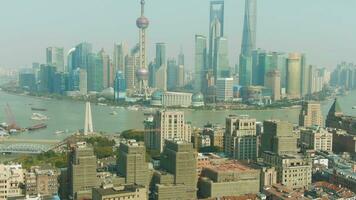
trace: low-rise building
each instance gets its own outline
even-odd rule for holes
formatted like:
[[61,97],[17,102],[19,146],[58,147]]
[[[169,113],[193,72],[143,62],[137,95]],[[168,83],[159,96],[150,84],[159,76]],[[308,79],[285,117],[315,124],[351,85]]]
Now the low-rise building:
[[270,152],[265,151],[262,155],[264,162],[271,165],[275,167],[277,171],[277,182],[289,188],[294,189],[306,187],[310,185],[312,180],[312,166],[310,160],[300,155],[280,155]]
[[6,200],[10,197],[18,196],[22,194],[22,190],[21,187],[24,182],[24,170],[21,165],[17,164],[13,164],[9,165],[0,164],[0,200]]
[[136,185],[125,185],[117,187],[113,187],[112,185],[110,186],[106,186],[98,188],[93,188],[92,191],[92,200],[124,200],[128,199],[133,200],[144,200],[148,199],[147,196],[147,190],[144,186]]
[[209,135],[210,137],[211,142],[211,146],[219,147],[223,148],[224,146],[224,133],[225,129],[217,125],[214,125],[209,123],[205,125],[202,132],[203,135]]
[[198,149],[200,148],[207,147],[211,146],[211,141],[210,136],[206,135],[199,135],[198,138]]
[[203,168],[198,184],[199,191],[198,193],[200,198],[206,198],[228,196],[237,196],[247,194],[255,194],[259,192],[260,188],[260,171],[255,169],[251,168],[244,164],[236,161],[228,161],[216,164],[212,164]]
[[316,126],[309,128],[305,129],[301,129],[300,134],[300,141],[302,148],[306,149],[310,149],[318,151],[325,151],[332,152],[332,146],[333,134],[329,132],[327,130],[317,126]]
[[57,169],[49,167],[45,167],[33,166],[30,170],[25,173],[25,191],[26,195],[33,195],[50,196],[58,193],[59,184],[58,182],[59,172]]

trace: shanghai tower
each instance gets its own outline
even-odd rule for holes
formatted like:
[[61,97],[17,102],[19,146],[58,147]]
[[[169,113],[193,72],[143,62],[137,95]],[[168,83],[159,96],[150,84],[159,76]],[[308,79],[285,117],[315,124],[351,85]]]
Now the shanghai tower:
[[243,33],[242,44],[241,53],[245,56],[251,56],[252,52],[252,51],[256,49],[256,13],[257,9],[256,4],[256,0],[246,0],[245,3],[245,9],[244,22]]
[[242,44],[240,58],[239,75],[240,81],[240,85],[244,86],[248,86],[252,84],[252,51],[256,49],[256,22],[257,4],[256,0],[245,0],[245,9],[244,22],[243,31]]

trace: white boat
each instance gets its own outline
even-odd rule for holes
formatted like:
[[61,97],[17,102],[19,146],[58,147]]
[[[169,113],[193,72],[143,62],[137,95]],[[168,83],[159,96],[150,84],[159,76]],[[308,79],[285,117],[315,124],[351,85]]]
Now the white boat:
[[133,111],[137,111],[141,108],[140,107],[136,105],[137,106],[131,106],[127,107],[128,110]]
[[44,120],[48,120],[49,118],[45,115],[38,113],[33,113],[31,117],[32,120],[43,121]]
[[111,114],[109,115],[115,115],[119,114],[115,111],[113,111],[109,113]]
[[101,106],[107,106],[107,104],[103,103],[99,103],[96,105]]
[[352,109],[356,109],[356,106],[353,106]]
[[2,137],[9,136],[9,135],[4,129],[0,128],[0,137]]
[[65,131],[58,130],[54,132],[56,133],[54,134],[61,134],[65,132]]

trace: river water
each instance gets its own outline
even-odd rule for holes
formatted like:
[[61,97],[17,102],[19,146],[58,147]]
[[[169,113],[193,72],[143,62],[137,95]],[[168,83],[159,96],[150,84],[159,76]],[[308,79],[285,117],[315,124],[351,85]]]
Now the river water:
[[[10,136],[12,137],[22,139],[60,140],[71,134],[75,131],[83,128],[84,124],[85,104],[81,102],[66,100],[46,99],[5,93],[0,91],[0,122],[5,122],[6,118],[4,109],[7,103],[10,105],[12,112],[17,123],[22,127],[27,127],[39,123],[30,119],[32,113],[37,111],[32,111],[31,107],[45,108],[49,111],[41,112],[51,118],[45,123],[49,126],[45,129],[39,130],[32,132],[25,132]],[[208,122],[217,123],[224,125],[225,117],[231,114],[242,115],[248,115],[255,118],[260,121],[267,119],[277,119],[286,120],[294,123],[298,123],[299,108],[290,108],[286,109],[264,110],[238,110],[234,111],[224,110],[217,111],[203,110],[196,111],[192,110],[184,110],[186,121],[190,121],[193,126],[200,127]],[[94,127],[95,130],[110,133],[120,132],[129,129],[143,129],[144,111],[133,111],[122,108],[112,108],[108,106],[104,106],[92,105],[92,111]],[[352,106],[356,105],[356,90],[347,96],[339,97],[339,103],[345,113],[356,116],[356,109],[352,109]],[[332,100],[322,102],[322,110],[325,117],[332,103]],[[54,134],[57,130],[68,130],[68,133]],[[119,114],[116,115],[110,115],[113,109]]]

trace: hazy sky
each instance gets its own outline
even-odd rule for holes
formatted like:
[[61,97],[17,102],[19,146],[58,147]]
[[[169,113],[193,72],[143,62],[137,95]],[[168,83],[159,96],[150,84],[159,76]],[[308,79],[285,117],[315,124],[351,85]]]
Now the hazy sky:
[[[139,15],[139,0],[0,0],[0,67],[19,67],[30,66],[32,62],[45,62],[45,47],[50,46],[64,47],[66,51],[80,42],[85,41],[91,42],[96,50],[103,48],[112,55],[113,42],[127,41],[131,48],[138,40],[138,30],[134,22]],[[269,50],[289,52],[294,51],[303,52],[307,54],[308,63],[329,67],[333,67],[339,62],[344,61],[351,62],[356,61],[356,0],[258,0],[257,47]],[[154,56],[154,44],[158,42],[167,42],[167,53],[169,57],[176,57],[182,44],[187,64],[190,68],[194,63],[194,34],[203,34],[208,36],[209,6],[209,0],[146,0],[146,15],[150,20],[151,24],[148,30],[149,52],[150,61]],[[238,55],[240,51],[244,8],[244,0],[225,0],[225,33],[229,40],[230,65],[234,65],[237,61]]]

